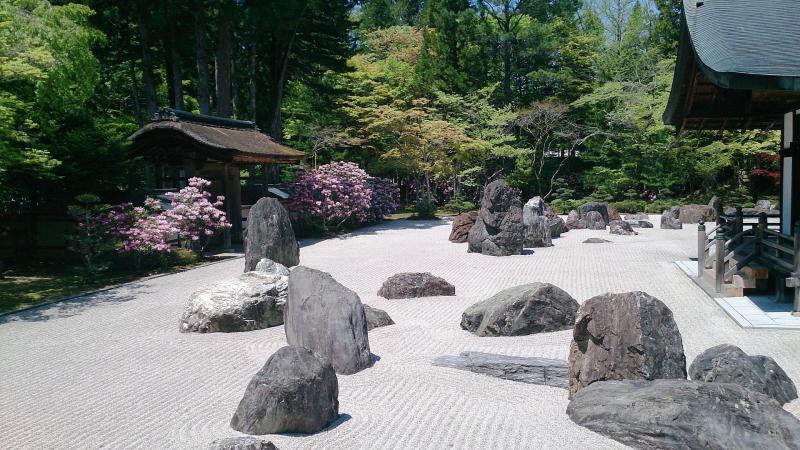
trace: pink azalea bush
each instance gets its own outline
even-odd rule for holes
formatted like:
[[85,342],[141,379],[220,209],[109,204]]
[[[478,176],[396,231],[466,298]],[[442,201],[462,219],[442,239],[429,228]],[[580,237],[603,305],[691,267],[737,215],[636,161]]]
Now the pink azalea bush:
[[188,249],[202,250],[209,238],[219,231],[231,226],[221,208],[225,197],[217,196],[212,203],[210,192],[205,189],[210,186],[210,182],[201,178],[195,177],[188,180],[188,186],[175,193],[165,194],[171,203],[169,209],[163,209],[160,201],[149,197],[145,199],[143,206],[135,207],[130,203],[119,204],[107,211],[96,214],[92,219],[102,224],[107,237],[118,241],[117,250],[122,253],[167,253],[172,251],[170,240],[177,238],[179,245]]
[[394,212],[398,209],[397,198],[400,192],[396,185],[389,180],[371,177],[354,162],[332,162],[302,174],[291,188],[293,195],[289,203],[289,207],[295,219],[307,222],[320,222],[323,228],[339,228],[343,226],[354,226],[383,219],[384,215]]

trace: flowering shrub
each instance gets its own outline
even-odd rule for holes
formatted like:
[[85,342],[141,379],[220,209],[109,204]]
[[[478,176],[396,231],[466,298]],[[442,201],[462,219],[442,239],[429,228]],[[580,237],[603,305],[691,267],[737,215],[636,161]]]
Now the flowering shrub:
[[371,177],[366,181],[371,192],[371,196],[368,221],[373,222],[381,221],[387,215],[395,212],[399,209],[399,205],[398,201],[400,193],[399,187],[389,179],[377,177]]
[[295,218],[309,222],[321,221],[324,229],[329,227],[338,228],[344,225],[353,226],[382,219],[384,215],[396,211],[399,189],[389,180],[371,177],[355,163],[347,162],[334,162],[321,166],[315,170],[304,172],[292,186],[293,195],[288,205]]
[[[172,249],[169,240],[176,238],[181,246],[190,249],[201,251],[210,237],[220,230],[230,227],[225,214],[221,209],[224,198],[219,195],[212,203],[210,194],[206,189],[211,183],[201,178],[190,178],[187,186],[176,193],[167,193],[171,204],[169,209],[164,210],[159,200],[147,197],[142,207],[135,207],[130,203],[124,203],[108,208],[86,212],[86,208],[70,207],[78,221],[78,236],[82,236],[82,242],[97,242],[90,248],[85,243],[80,248],[75,246],[84,256],[95,247],[105,249],[115,248],[119,253],[134,254],[137,268],[141,265],[141,255],[157,253],[170,253]],[[96,256],[96,250],[91,255]]]

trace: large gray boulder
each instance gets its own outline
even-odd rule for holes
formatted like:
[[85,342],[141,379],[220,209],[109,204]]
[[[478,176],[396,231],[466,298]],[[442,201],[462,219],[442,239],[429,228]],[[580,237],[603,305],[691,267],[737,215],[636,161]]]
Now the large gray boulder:
[[685,224],[698,224],[701,219],[707,222],[712,221],[716,219],[716,212],[712,206],[706,205],[689,204],[689,205],[680,206],[678,219]]
[[328,273],[302,266],[290,270],[288,300],[284,308],[285,330],[288,344],[307,348],[330,362],[338,374],[352,374],[369,367],[371,363],[371,356],[367,331],[367,322],[364,309],[360,299],[356,293],[340,284]]
[[283,324],[283,310],[288,294],[288,271],[285,267],[270,260],[264,259],[258,264],[258,270],[247,272],[234,279],[225,280],[197,290],[190,296],[179,323],[179,332],[239,332],[266,328]]
[[608,293],[591,298],[582,303],[577,313],[569,357],[570,371],[570,396],[594,382],[608,380],[648,380],[668,378],[686,379],[686,363],[681,336],[670,309],[659,300],[642,291],[615,294]]
[[609,221],[608,206],[606,203],[594,202],[588,202],[581,205],[576,209],[580,219],[585,219],[589,213],[589,212],[594,211],[598,212],[601,216],[605,224],[608,224]]
[[451,296],[455,295],[455,287],[444,279],[433,275],[430,273],[409,272],[411,273],[399,273],[391,276],[383,283],[377,294],[382,297],[389,299],[395,299],[439,296]]
[[664,211],[661,217],[660,228],[663,229],[682,229],[682,222],[677,218],[675,216],[673,212]]
[[338,418],[338,383],[336,375],[331,364],[315,355],[308,349],[290,346],[285,346],[274,353],[250,381],[229,425],[234,429],[243,433],[259,435],[294,432],[299,433],[312,433],[322,430],[330,423]]
[[433,366],[453,368],[524,383],[545,385],[563,388],[568,388],[568,368],[566,360],[535,357],[520,357],[469,351],[471,352],[462,352],[459,356],[445,355],[435,358],[433,362]]
[[623,235],[637,235],[638,233],[633,230],[631,224],[625,221],[619,220],[612,220],[609,225],[610,234]]
[[584,229],[597,230],[604,230],[607,224],[600,212],[591,210],[587,212],[585,216],[580,219],[580,228]]
[[375,308],[365,304],[363,306],[367,322],[368,331],[376,328],[395,324],[394,322],[388,314],[388,313],[383,310]]
[[569,329],[573,327],[576,312],[579,306],[576,300],[563,290],[551,284],[535,282],[506,289],[487,299],[470,306],[462,315],[461,327],[480,336],[515,336]]
[[529,200],[523,207],[524,243],[524,247],[547,247],[552,246],[551,231],[549,220],[545,215],[545,205],[543,200],[538,196]]
[[468,240],[468,235],[471,228],[478,218],[478,211],[472,211],[459,214],[453,220],[449,241],[456,243],[466,243]]
[[768,211],[777,209],[776,208],[776,206],[770,200],[766,199],[759,199],[755,204],[755,205],[754,209]]
[[641,212],[640,213],[630,214],[626,214],[624,217],[625,220],[628,221],[651,220],[648,214]]
[[522,206],[517,192],[509,186],[502,180],[496,180],[486,186],[482,200],[478,219],[470,230],[468,237],[468,252],[480,253],[492,256],[522,255],[524,236],[523,229]]
[[207,450],[278,450],[276,446],[270,441],[251,436],[247,436],[243,437],[235,437],[219,439],[214,441],[208,446]]
[[799,397],[795,385],[782,368],[771,357],[759,355],[749,356],[737,346],[723,344],[708,349],[696,357],[689,368],[689,377],[693,380],[718,383],[735,383],[751,390],[770,396],[780,403],[784,404]]
[[249,211],[247,222],[247,237],[245,243],[245,272],[254,270],[257,264],[263,257],[279,263],[287,267],[291,267],[299,264],[299,247],[287,212],[277,199],[264,197],[258,200]]
[[779,449],[800,449],[800,421],[785,410],[772,398],[734,384],[710,383],[682,380],[656,380],[652,381],[608,381],[594,384],[578,392],[568,405],[567,414],[577,424],[629,446],[640,449],[699,449],[722,450]]

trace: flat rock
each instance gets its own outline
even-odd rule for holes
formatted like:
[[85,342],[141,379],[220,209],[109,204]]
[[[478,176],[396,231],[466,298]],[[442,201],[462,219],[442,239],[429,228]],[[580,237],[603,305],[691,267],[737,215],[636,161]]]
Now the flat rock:
[[453,368],[524,383],[545,385],[563,388],[568,388],[568,369],[566,360],[532,357],[519,357],[469,351],[463,352],[459,356],[447,355],[437,357],[433,362],[434,366]]
[[576,311],[579,306],[576,300],[563,290],[549,283],[531,283],[506,289],[487,299],[470,306],[462,315],[461,327],[480,336],[516,336],[569,329],[574,325]]
[[648,214],[640,212],[641,213],[629,214],[625,215],[624,218],[627,222],[628,221],[651,220]]
[[696,357],[689,368],[689,377],[693,380],[718,383],[735,383],[751,390],[770,396],[780,403],[784,404],[799,397],[795,385],[782,368],[771,357],[759,355],[749,356],[737,346],[723,344],[708,349]]
[[449,241],[456,243],[467,243],[469,231],[476,221],[478,217],[478,211],[472,211],[459,214],[453,220]]
[[283,324],[283,310],[288,294],[288,270],[283,266],[266,259],[259,263],[259,270],[245,273],[236,278],[222,281],[199,289],[190,296],[179,323],[179,332],[237,332],[257,330]]
[[331,363],[338,374],[352,374],[371,366],[371,356],[367,331],[367,322],[365,312],[359,296],[354,292],[339,283],[328,273],[302,266],[290,270],[288,300],[284,309],[285,330],[288,344],[309,349]]
[[635,292],[599,295],[584,301],[578,311],[569,355],[570,373],[570,396],[594,382],[609,380],[648,380],[670,378],[686,379],[686,363],[681,336],[670,309],[659,300],[643,292]]
[[608,243],[613,242],[608,240],[600,238],[589,238],[583,241],[584,244],[595,244]]
[[612,220],[609,225],[609,229],[611,234],[622,235],[637,235],[638,233],[634,231],[629,223],[625,221],[619,220]]
[[634,448],[643,449],[703,449],[726,450],[777,449],[800,449],[800,422],[771,398],[738,385],[725,383],[707,383],[684,380],[656,380],[652,381],[608,381],[593,384],[575,394],[567,408],[567,414],[575,423]]
[[388,278],[382,285],[377,294],[382,297],[389,299],[441,296],[451,296],[455,295],[455,287],[442,278],[435,276],[430,273],[423,273],[413,272],[411,273],[398,273]]
[[249,210],[247,222],[247,237],[245,241],[245,272],[254,270],[258,262],[264,257],[288,267],[299,265],[299,247],[287,212],[277,199],[264,197],[260,199]]
[[468,237],[468,252],[480,253],[492,256],[499,256],[518,255],[522,254],[524,237],[523,227],[522,206],[517,191],[513,189],[502,180],[495,180],[485,187],[478,218],[470,230]]
[[363,304],[363,306],[367,322],[367,327],[369,331],[375,328],[386,326],[395,324],[391,318],[386,311],[368,306],[370,305]]
[[233,429],[244,433],[257,435],[294,432],[299,433],[312,433],[322,430],[330,423],[338,418],[338,381],[333,368],[329,362],[316,356],[308,349],[290,346],[284,346],[271,356],[263,367],[251,380],[247,387],[230,424]]
[[276,446],[270,441],[250,436],[244,437],[234,437],[215,440],[208,446],[207,450],[278,450]]
[[639,227],[642,228],[654,228],[654,226],[652,222],[645,220],[639,220],[638,223]]

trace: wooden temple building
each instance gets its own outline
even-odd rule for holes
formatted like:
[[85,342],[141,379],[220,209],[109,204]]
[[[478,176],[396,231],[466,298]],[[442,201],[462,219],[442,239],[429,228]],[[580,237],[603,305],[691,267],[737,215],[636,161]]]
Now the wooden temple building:
[[277,167],[281,164],[296,164],[306,157],[304,153],[276,142],[257,128],[254,122],[200,115],[172,109],[162,109],[152,120],[128,138],[133,142],[130,151],[132,156],[141,157],[146,179],[146,192],[150,195],[165,191],[175,191],[186,186],[189,178],[197,176],[211,181],[212,195],[224,195],[226,212],[233,226],[230,235],[226,235],[226,240],[240,241],[242,236],[243,201],[243,189],[240,171],[259,166],[260,180],[249,179],[245,187],[256,187],[255,197],[281,195],[280,191],[270,187],[278,182]]
[[[800,226],[800,120],[800,23],[797,19],[798,0],[684,0],[681,21],[681,35],[671,93],[663,118],[666,124],[674,125],[679,133],[689,130],[781,129],[781,147],[774,150],[781,155],[780,229],[771,229],[763,216],[752,226],[743,225],[742,214],[719,218],[717,227],[706,232],[703,239],[698,240],[698,276],[707,277],[717,293],[724,294],[728,291],[740,295],[743,290],[763,282],[757,274],[764,274],[781,297],[785,287],[800,286]],[[794,312],[800,312],[800,288],[796,288],[794,298]]]

